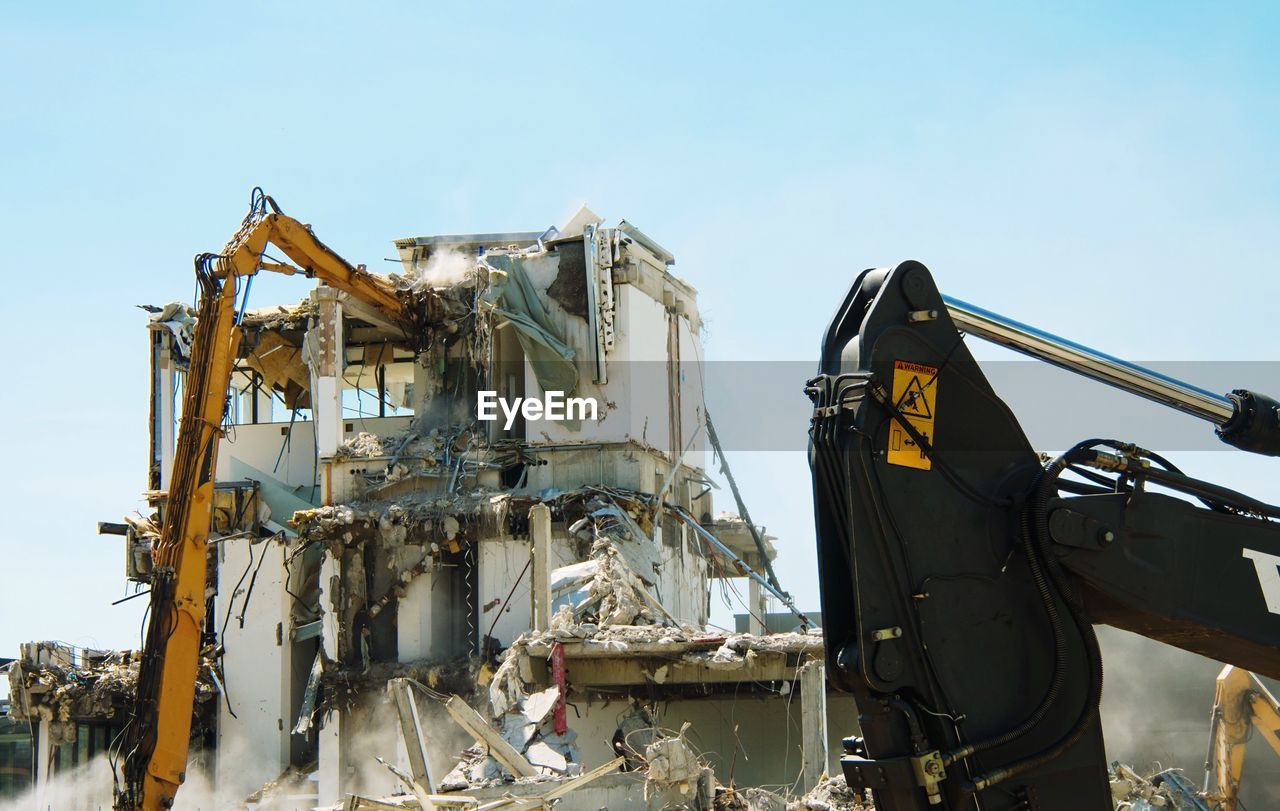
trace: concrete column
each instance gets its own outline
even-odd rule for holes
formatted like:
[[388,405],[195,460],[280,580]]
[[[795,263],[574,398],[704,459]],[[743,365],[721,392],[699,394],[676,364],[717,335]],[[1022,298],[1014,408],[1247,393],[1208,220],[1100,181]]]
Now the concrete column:
[[43,718],[39,722],[37,729],[37,737],[35,753],[36,765],[36,779],[34,789],[36,800],[35,808],[40,809],[48,807],[49,794],[48,790],[51,779],[53,747],[51,743],[51,721]]
[[[318,806],[335,805],[343,799],[342,790],[347,781],[348,762],[345,749],[351,732],[347,730],[346,709],[338,707],[324,717],[317,732],[318,788]],[[337,661],[342,653],[339,649],[339,624],[341,607],[338,601],[342,562],[326,551],[320,570],[321,650],[330,660]]]
[[801,792],[806,792],[816,786],[826,772],[828,765],[825,667],[823,660],[819,658],[806,663],[799,668],[799,674],[802,722],[803,764]]
[[251,389],[249,393],[250,399],[249,403],[250,413],[249,417],[252,418],[253,408],[256,403],[257,418],[256,423],[271,423],[274,397],[270,388],[265,383],[261,383],[256,390]]
[[541,631],[549,628],[551,612],[550,572],[549,568],[551,533],[551,515],[549,507],[545,504],[540,503],[534,505],[530,510],[529,516],[530,534],[532,542],[531,590],[533,629]]
[[318,733],[318,806],[336,805],[343,800],[343,787],[349,783],[349,763],[346,750],[351,733],[347,728],[346,709],[338,707],[326,716]]
[[436,378],[433,369],[428,368],[426,364],[430,363],[430,357],[426,352],[416,355],[413,366],[413,391],[411,404],[416,416],[425,413],[431,401],[435,395]]
[[311,394],[312,408],[320,457],[324,459],[333,455],[342,441],[343,425],[341,394],[341,378],[345,347],[342,325],[342,306],[339,300],[339,291],[324,286],[314,289],[312,295],[318,306],[317,324],[307,335],[311,346],[311,356],[313,387]]
[[337,662],[344,651],[339,651],[339,628],[341,607],[338,603],[339,587],[341,580],[341,562],[327,551],[321,565],[319,578],[321,615],[321,649],[330,660]]
[[152,413],[154,422],[152,427],[153,457],[158,462],[160,478],[159,485],[161,489],[167,489],[170,478],[175,446],[175,371],[172,355],[172,337],[166,332],[157,333],[156,343],[153,349]]
[[766,617],[766,603],[761,585],[753,578],[748,578],[749,595],[747,603],[749,607],[748,618],[748,632],[754,635],[763,635],[766,629],[762,622]]
[[310,371],[311,390],[310,394],[319,467],[321,501],[325,506],[343,502],[345,493],[339,492],[346,483],[335,480],[340,476],[331,461],[343,439],[342,386],[341,376],[345,359],[345,346],[342,325],[342,308],[339,291],[322,286],[311,291],[317,306],[316,324],[306,335],[307,360]]

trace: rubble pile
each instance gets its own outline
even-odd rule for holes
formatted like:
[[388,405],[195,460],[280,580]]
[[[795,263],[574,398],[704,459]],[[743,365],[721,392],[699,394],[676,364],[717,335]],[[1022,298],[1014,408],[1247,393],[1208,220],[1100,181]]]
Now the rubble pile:
[[460,761],[442,780],[440,786],[443,790],[452,791],[485,786],[515,780],[526,782],[558,777],[577,776],[582,770],[576,746],[577,734],[569,728],[560,733],[555,730],[554,711],[560,699],[559,688],[552,688],[526,696],[494,725],[501,737],[538,772],[533,775],[512,775],[490,752],[489,748],[478,744],[463,751]]
[[403,274],[389,273],[388,278],[397,290],[404,291],[419,296],[432,292],[448,291],[460,287],[473,288],[482,282],[481,273],[484,266],[474,258],[458,251],[446,250],[433,253],[424,264],[411,266]]
[[379,457],[389,455],[388,449],[384,446],[383,439],[377,435],[362,431],[345,441],[339,446],[335,458],[360,458]]
[[764,636],[745,634],[715,635],[699,629],[674,625],[630,625],[602,626],[591,623],[574,623],[568,607],[563,607],[552,619],[551,629],[544,632],[530,632],[519,637],[505,653],[498,669],[489,685],[490,705],[496,717],[500,717],[520,702],[526,688],[520,678],[518,664],[520,656],[541,655],[554,644],[580,643],[588,647],[604,647],[622,656],[637,649],[658,646],[669,649],[665,655],[669,660],[701,665],[715,670],[733,670],[748,663],[760,652],[798,654],[818,658],[823,655],[823,638],[819,630],[804,633],[794,632]]
[[1152,811],[1156,809],[1169,809],[1173,811],[1208,811],[1209,806],[1201,792],[1177,769],[1168,769],[1147,777],[1140,776],[1132,767],[1119,763],[1113,763],[1109,771],[1109,780],[1115,811]]
[[305,767],[291,766],[278,776],[247,796],[244,801],[252,808],[272,809],[278,800],[282,809],[292,807],[291,803],[287,805],[290,795],[302,793],[311,788],[316,778],[317,764],[313,763]]
[[826,778],[798,800],[787,804],[786,811],[874,811],[875,806],[857,791],[849,787],[844,775]]
[[[359,657],[361,641],[351,633],[357,614],[375,617],[393,601],[401,597],[413,579],[441,564],[474,565],[467,557],[479,537],[526,535],[528,510],[537,503],[548,504],[554,517],[569,524],[584,561],[553,571],[553,597],[559,609],[554,626],[573,637],[591,636],[594,628],[649,625],[672,627],[688,635],[699,635],[697,629],[680,629],[651,591],[657,581],[659,554],[653,541],[653,511],[646,494],[610,488],[589,487],[532,494],[475,487],[465,492],[405,492],[386,499],[379,490],[347,503],[294,512],[291,522],[303,546],[321,542],[330,556],[341,560],[344,577],[334,603],[343,619],[337,660]],[[393,449],[393,454],[422,447],[439,452],[438,464],[446,471],[462,439],[432,431],[428,435],[388,440],[365,434],[348,443],[353,452]],[[386,567],[388,585],[371,590],[367,566]],[[372,544],[373,556],[366,555],[366,546]]]
[[270,306],[261,308],[251,308],[244,313],[241,324],[245,330],[298,331],[305,330],[309,319],[314,318],[318,312],[315,303],[311,298],[306,298],[295,304]]
[[318,677],[318,699],[312,713],[317,718],[337,708],[356,706],[361,696],[384,689],[391,679],[407,678],[447,694],[455,694],[470,698],[482,684],[486,683],[490,674],[486,665],[473,658],[462,658],[445,661],[427,660],[405,662],[385,661],[370,662],[365,668],[341,668],[325,662]]
[[482,457],[492,455],[487,448],[482,448],[474,432],[465,424],[450,426],[434,426],[428,430],[421,420],[414,420],[404,430],[386,436],[360,431],[340,445],[335,455],[335,459],[388,459],[385,469],[379,475],[368,477],[372,485],[394,482],[427,471],[457,467],[461,464],[475,463]]
[[715,796],[713,808],[717,811],[786,811],[787,803],[782,796],[766,789],[757,787],[720,787]]
[[[10,713],[16,721],[51,721],[51,733],[57,744],[75,740],[76,721],[90,719],[109,719],[132,712],[140,666],[141,654],[134,651],[107,652],[100,658],[75,663],[69,651],[60,656],[57,648],[41,648],[37,656],[18,660],[10,665],[8,673],[11,702]],[[196,730],[203,723],[202,715],[218,695],[212,672],[213,662],[207,658],[202,665],[195,692]]]
[[684,735],[690,724],[686,723],[678,735],[661,735],[645,747],[644,756],[646,778],[646,800],[652,793],[674,790],[685,796],[691,795],[697,786],[700,794],[710,794],[715,783],[714,773],[693,750]]

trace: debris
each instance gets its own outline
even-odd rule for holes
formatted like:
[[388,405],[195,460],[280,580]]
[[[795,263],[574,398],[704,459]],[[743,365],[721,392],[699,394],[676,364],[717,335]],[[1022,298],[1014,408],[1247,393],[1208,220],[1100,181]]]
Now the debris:
[[786,811],[874,811],[874,805],[856,791],[848,786],[844,776],[839,775],[823,780],[797,801],[787,804]]
[[[122,717],[133,708],[141,656],[135,651],[110,652],[97,655],[87,651],[76,651],[57,643],[27,643],[22,646],[22,657],[10,665],[8,672],[11,717],[17,720],[47,720],[51,722],[51,734],[57,743],[66,743],[75,739],[77,721]],[[215,682],[213,659],[206,655],[202,660],[195,691],[195,705],[193,709],[193,735],[212,727],[214,702],[219,692]]]
[[715,811],[787,811],[788,803],[783,796],[763,788],[753,787],[739,787],[735,788],[722,788],[717,792],[714,803]]
[[150,328],[167,331],[172,337],[180,360],[185,362],[189,357],[195,322],[193,310],[183,302],[170,302],[149,316]]
[[304,691],[302,704],[293,731],[294,735],[305,735],[312,727],[317,695],[324,669],[323,654],[317,650]]
[[461,697],[453,695],[445,703],[445,708],[458,724],[474,737],[477,742],[488,746],[490,754],[495,758],[512,774],[519,777],[531,777],[538,774],[536,768],[507,742],[499,733],[491,728],[478,713],[467,704]]
[[522,711],[523,715],[527,720],[535,725],[541,724],[553,710],[560,697],[559,687],[553,686],[528,696],[523,700]]
[[574,779],[564,782],[561,786],[545,795],[545,800],[551,800],[556,799],[572,791],[576,790],[597,779],[615,770],[624,762],[623,758],[619,757],[585,773]]
[[643,751],[659,736],[653,716],[640,702],[633,700],[630,709],[620,718],[618,727],[613,736],[612,743],[614,752],[625,757],[624,771],[636,771],[642,769],[644,765]]
[[317,764],[313,763],[306,766],[290,766],[275,778],[269,781],[245,798],[247,804],[260,804],[268,808],[273,807],[271,800],[302,792],[308,789],[315,790],[313,784],[317,776]]
[[[664,807],[711,808],[715,775],[682,731],[671,736],[655,719],[662,698],[736,700],[738,692],[687,689],[735,681],[759,697],[794,682],[796,664],[823,652],[818,634],[754,636],[707,630],[711,578],[738,576],[773,549],[752,545],[745,522],[723,547],[686,527],[696,514],[704,532],[719,537],[698,456],[670,453],[701,434],[705,412],[691,372],[698,352],[680,360],[681,347],[699,343],[695,292],[670,272],[671,256],[634,228],[607,229],[585,208],[564,229],[397,242],[406,272],[389,280],[410,316],[397,324],[350,292],[335,312],[327,292],[295,306],[242,311],[233,423],[247,411],[253,419],[225,432],[231,460],[216,469],[259,490],[258,523],[292,526],[281,573],[274,558],[250,556],[250,576],[283,592],[249,606],[240,571],[225,569],[233,544],[216,547],[209,595],[225,603],[243,593],[241,621],[217,640],[255,672],[234,672],[228,697],[275,711],[278,690],[262,678],[306,679],[294,726],[285,717],[278,741],[236,718],[218,732],[272,765],[279,751],[298,761],[336,762],[319,750],[337,741],[339,763],[368,765],[369,757],[348,747],[363,728],[386,726],[374,713],[394,708],[405,753],[376,741],[383,764],[409,791],[386,799],[352,794],[350,779],[377,786],[385,774],[309,774],[319,803],[345,798],[345,811],[460,806],[480,810],[544,807],[619,768],[631,773],[604,784],[628,791],[621,808],[654,791]],[[477,422],[473,392],[491,387],[513,394],[558,391],[601,399],[607,411],[647,381],[607,381],[608,363],[652,355],[673,400],[647,413],[639,407],[601,432],[588,425],[500,427]],[[59,661],[30,678],[40,712],[75,716],[61,706],[92,687],[88,680],[56,678]],[[189,349],[190,311],[177,303],[157,313],[152,338],[182,357]],[[130,527],[134,571],[145,572],[160,532],[155,521],[139,520]],[[273,399],[310,413],[273,428],[259,411]],[[172,394],[153,381],[154,425],[170,427]],[[581,740],[593,762],[601,730],[616,758],[584,773]],[[425,696],[440,703],[470,739],[428,717]],[[444,777],[430,771],[428,753],[460,755]],[[778,795],[742,790],[752,804],[783,811]],[[316,734],[334,718],[356,736]],[[163,496],[158,472],[150,493],[158,516]],[[198,693],[207,710],[218,705],[213,687]],[[522,634],[526,589],[531,630]],[[411,419],[387,411],[401,405],[413,410]],[[215,513],[239,516],[239,501]],[[349,417],[353,387],[359,418]],[[252,621],[264,632],[240,635]]]
[[503,767],[496,759],[487,754],[486,750],[480,746],[473,746],[463,750],[459,763],[439,782],[439,788],[444,791],[458,791],[487,785],[500,781],[503,775]]
[[431,774],[427,749],[427,743],[412,688],[418,683],[404,677],[388,680],[387,689],[395,704],[402,736],[411,767],[411,777],[416,784],[421,784],[434,794],[436,786]]
[[339,446],[336,457],[341,458],[368,458],[386,456],[390,456],[391,452],[383,443],[382,439],[376,435],[362,431],[345,441]]
[[347,796],[339,811],[402,811],[417,805],[416,800],[413,801],[415,805],[410,805],[407,798],[396,798],[374,799],[352,794]]
[[1148,777],[1141,776],[1130,766],[1117,762],[1112,764],[1109,774],[1111,792],[1116,811],[1149,811],[1166,808],[1175,811],[1209,811],[1210,807],[1204,796],[1178,770],[1168,769]]
[[568,771],[568,759],[545,741],[538,741],[530,744],[525,754],[531,764],[547,768],[562,775]]
[[422,811],[433,811],[435,805],[431,800],[428,791],[411,775],[380,757],[376,757],[377,761],[386,768],[411,790]]
[[645,749],[644,757],[647,764],[647,775],[649,780],[663,787],[696,782],[701,772],[703,765],[682,735],[661,738],[649,744]]

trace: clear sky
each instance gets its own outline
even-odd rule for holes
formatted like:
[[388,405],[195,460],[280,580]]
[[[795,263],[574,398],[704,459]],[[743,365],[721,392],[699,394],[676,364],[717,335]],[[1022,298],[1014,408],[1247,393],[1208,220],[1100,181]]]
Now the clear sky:
[[[245,211],[250,187],[260,184],[346,257],[385,270],[393,238],[432,233],[545,228],[584,202],[612,221],[626,216],[677,254],[676,271],[699,289],[709,360],[815,360],[819,335],[844,289],[859,269],[915,257],[929,264],[946,292],[1136,360],[1274,360],[1279,277],[1273,271],[1280,206],[1279,18],[1265,4],[1145,3],[1004,4],[678,3],[277,4],[8,3],[0,18],[0,261],[7,381],[2,393],[5,445],[0,656],[15,656],[19,641],[52,637],[83,645],[136,646],[143,599],[111,608],[123,591],[121,544],[94,535],[94,524],[144,506],[147,362],[143,304],[191,297],[193,253],[220,248]],[[808,471],[801,452],[733,454],[754,517],[783,539],[779,575],[807,608],[817,605]],[[1279,499],[1275,461],[1201,452],[1181,459],[1193,472]],[[256,304],[299,299],[305,287],[295,280],[264,279],[253,288]],[[1082,397],[1081,421],[1107,429],[1111,413]]]

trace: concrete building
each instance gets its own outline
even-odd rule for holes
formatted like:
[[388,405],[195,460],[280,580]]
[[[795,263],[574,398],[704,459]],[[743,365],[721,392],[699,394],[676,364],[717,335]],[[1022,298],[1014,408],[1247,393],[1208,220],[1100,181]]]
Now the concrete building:
[[[543,793],[617,759],[622,769],[564,795],[568,807],[708,806],[717,786],[767,786],[789,795],[817,784],[855,723],[850,701],[825,695],[820,634],[800,632],[766,635],[763,577],[747,578],[748,634],[709,628],[712,585],[759,570],[776,554],[769,538],[712,506],[697,292],[671,272],[675,257],[626,221],[609,228],[585,207],[563,227],[531,232],[407,238],[394,243],[404,267],[391,278],[414,312],[413,330],[388,322],[369,306],[321,285],[299,305],[248,310],[217,467],[206,636],[207,735],[193,757],[208,771],[217,807],[306,808],[406,793],[415,779],[432,791],[503,792],[514,775]],[[181,304],[157,309],[149,323],[151,378],[150,492],[154,514],[105,528],[126,536],[126,576],[145,585],[172,458],[193,317]],[[10,675],[20,692],[39,682],[40,661],[29,661]],[[459,706],[454,694],[483,714],[483,729]]]

